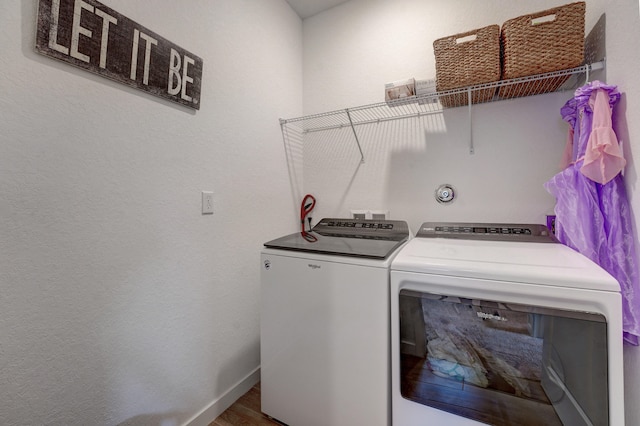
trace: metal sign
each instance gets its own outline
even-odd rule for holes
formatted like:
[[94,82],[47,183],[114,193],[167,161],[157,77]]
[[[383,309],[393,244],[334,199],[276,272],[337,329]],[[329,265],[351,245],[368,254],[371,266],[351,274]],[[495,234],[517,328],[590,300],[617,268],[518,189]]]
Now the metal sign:
[[203,62],[201,58],[174,44],[132,20],[95,0],[39,0],[36,45],[36,50],[42,54],[71,64],[93,73],[195,109],[200,109],[200,96]]

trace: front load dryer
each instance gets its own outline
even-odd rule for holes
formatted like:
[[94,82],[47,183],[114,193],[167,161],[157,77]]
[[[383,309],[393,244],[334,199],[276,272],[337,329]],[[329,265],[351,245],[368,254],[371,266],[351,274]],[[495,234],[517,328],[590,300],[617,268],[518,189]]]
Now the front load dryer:
[[592,425],[623,426],[624,422],[621,295],[617,281],[592,261],[554,239],[542,225],[444,223],[424,223],[417,234],[396,256],[391,267],[392,424],[400,426],[436,425],[456,426],[489,424],[498,426],[517,425],[571,426]]
[[265,414],[290,426],[388,426],[391,420],[389,324],[389,266],[394,255],[410,236],[406,222],[338,219],[323,219],[309,232],[292,234],[266,243],[261,255],[261,408]]

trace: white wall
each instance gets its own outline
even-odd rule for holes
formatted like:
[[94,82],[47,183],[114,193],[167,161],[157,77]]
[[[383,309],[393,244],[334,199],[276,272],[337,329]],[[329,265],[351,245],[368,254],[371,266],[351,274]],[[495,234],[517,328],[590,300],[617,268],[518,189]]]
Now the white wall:
[[[198,113],[34,53],[37,0],[0,2],[0,301],[0,423],[15,425],[180,425],[219,399],[238,382],[250,376],[259,367],[259,252],[262,242],[295,229],[294,209],[278,118],[302,114],[302,23],[284,0],[107,1],[106,5],[204,59],[201,106]],[[200,215],[202,189],[214,191],[214,216]]]
[[[390,210],[392,218],[407,220],[414,230],[425,220],[544,222],[544,215],[553,211],[554,200],[543,188],[543,183],[559,171],[558,165],[566,134],[566,127],[558,111],[572,93],[559,93],[478,106],[473,108],[473,136],[476,154],[469,155],[467,146],[469,129],[466,108],[450,110],[422,124],[409,120],[358,128],[365,159],[361,165],[353,140],[343,135],[322,140],[315,136],[304,150],[304,189],[318,197],[316,217],[349,215],[349,209],[375,209]],[[304,21],[304,114],[312,114],[384,101],[384,83],[407,78],[435,78],[435,61],[432,44],[435,39],[492,24],[500,25],[509,18],[568,3],[561,1],[492,0],[488,3],[469,0],[353,0]],[[617,110],[617,131],[624,143],[628,162],[625,177],[638,224],[640,201],[635,158],[640,158],[640,123],[633,119],[640,114],[640,85],[637,81],[637,71],[640,67],[640,22],[637,1],[587,0],[586,30],[590,31],[604,13],[606,20],[607,82],[618,85],[624,96]],[[640,425],[640,348],[625,347],[627,424]],[[440,183],[451,183],[457,188],[458,198],[450,205],[439,205],[432,195]]]
[[[568,94],[550,94],[545,96],[506,101],[473,107],[471,122],[466,108],[450,109],[422,124],[412,120],[364,126],[357,129],[364,153],[365,163],[360,165],[357,148],[341,154],[338,146],[353,145],[352,139],[326,140],[307,144],[305,155],[314,159],[304,163],[304,188],[318,197],[316,216],[345,216],[352,209],[373,209],[390,210],[392,218],[407,220],[414,230],[425,220],[545,222],[545,215],[553,213],[554,198],[543,189],[543,183],[557,172],[567,128],[558,113]],[[384,101],[384,83],[413,77],[418,79],[435,78],[435,60],[432,43],[435,39],[505,21],[519,15],[559,5],[558,1],[537,2],[533,11],[528,1],[495,0],[489,3],[465,0],[441,1],[417,1],[354,0],[304,21],[304,114],[310,114]],[[437,187],[445,182],[456,187],[457,199],[450,205],[438,204],[433,195]],[[470,125],[476,154],[469,155]]]

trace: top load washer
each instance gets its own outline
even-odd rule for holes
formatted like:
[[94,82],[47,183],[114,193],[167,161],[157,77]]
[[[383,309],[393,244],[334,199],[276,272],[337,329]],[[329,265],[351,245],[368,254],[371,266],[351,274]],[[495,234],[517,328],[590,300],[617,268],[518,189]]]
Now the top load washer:
[[323,219],[309,232],[292,234],[267,242],[261,254],[261,409],[267,415],[290,426],[332,426],[375,425],[386,426],[390,425],[389,294],[389,267],[394,254],[410,238],[407,222],[339,219]]
[[589,259],[557,241],[543,225],[444,223],[423,223],[416,237],[399,252],[391,266],[392,407],[394,424],[404,426],[433,424],[453,426],[489,424],[494,425],[624,425],[621,294],[617,281]]

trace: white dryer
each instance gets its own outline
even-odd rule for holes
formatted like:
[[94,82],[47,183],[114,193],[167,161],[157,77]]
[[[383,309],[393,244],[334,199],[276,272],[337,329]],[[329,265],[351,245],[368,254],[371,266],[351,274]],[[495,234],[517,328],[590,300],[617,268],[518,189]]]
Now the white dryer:
[[392,258],[409,236],[407,222],[336,219],[323,219],[309,232],[292,234],[266,243],[261,255],[261,410],[269,416],[290,426],[389,426],[391,419],[389,325],[389,268]]
[[396,426],[439,425],[455,426],[470,425],[624,425],[621,294],[617,281],[593,262],[554,239],[543,225],[443,223],[424,223],[414,239],[407,243],[392,262],[391,279],[392,417]]

